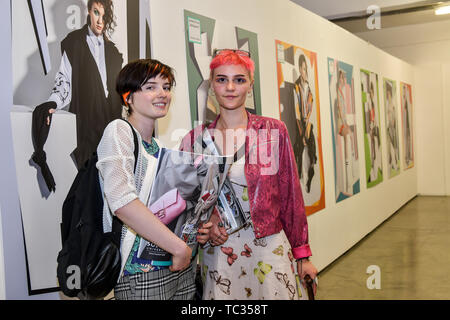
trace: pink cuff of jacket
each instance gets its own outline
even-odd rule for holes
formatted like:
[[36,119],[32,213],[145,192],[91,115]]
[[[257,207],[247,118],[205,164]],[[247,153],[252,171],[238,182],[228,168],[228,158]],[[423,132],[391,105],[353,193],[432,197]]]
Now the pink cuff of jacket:
[[295,259],[299,259],[311,256],[312,254],[308,243],[305,245],[294,248],[292,248],[292,252]]

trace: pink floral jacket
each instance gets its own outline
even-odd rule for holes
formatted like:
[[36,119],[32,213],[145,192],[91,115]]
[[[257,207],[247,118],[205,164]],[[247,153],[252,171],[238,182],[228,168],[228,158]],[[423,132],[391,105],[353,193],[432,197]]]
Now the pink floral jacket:
[[[250,211],[256,238],[260,238],[278,233],[283,229],[291,245],[294,258],[297,259],[312,256],[308,241],[308,228],[301,188],[292,147],[286,127],[284,123],[276,119],[254,115],[248,112],[248,122],[245,149],[245,165],[244,169],[248,187]],[[201,125],[187,133],[181,143],[180,150],[193,151],[194,142],[203,131],[206,125]],[[214,133],[219,115],[207,128],[214,139]]]

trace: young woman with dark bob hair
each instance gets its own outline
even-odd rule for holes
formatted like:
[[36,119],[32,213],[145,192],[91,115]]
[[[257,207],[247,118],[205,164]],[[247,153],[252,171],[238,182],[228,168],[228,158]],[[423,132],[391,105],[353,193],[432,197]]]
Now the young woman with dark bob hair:
[[[146,59],[132,62],[126,65],[120,72],[117,79],[116,90],[121,97],[126,117],[133,129],[124,121],[120,119],[112,121],[106,128],[97,150],[99,160],[97,166],[103,191],[105,196],[104,221],[104,229],[111,230],[113,215],[117,216],[123,223],[121,242],[122,267],[120,277],[114,290],[115,298],[128,300],[153,299],[159,300],[174,299],[193,299],[195,292],[195,276],[192,263],[192,250],[156,217],[145,204],[148,199],[161,142],[153,137],[156,121],[166,115],[170,106],[172,91],[175,81],[172,68],[156,60]],[[140,258],[137,253],[141,237],[173,255],[171,266],[159,266],[151,261]],[[199,231],[198,242],[205,243],[208,239],[208,225]],[[135,131],[138,138],[139,152],[136,160],[134,154],[134,138],[131,130]]]

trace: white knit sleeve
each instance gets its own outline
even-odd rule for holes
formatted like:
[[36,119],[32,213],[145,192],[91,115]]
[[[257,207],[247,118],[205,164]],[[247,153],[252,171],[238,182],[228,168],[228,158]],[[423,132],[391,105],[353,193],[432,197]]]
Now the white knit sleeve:
[[103,189],[107,203],[112,213],[124,206],[138,197],[136,189],[134,173],[134,138],[130,126],[122,120],[115,120],[106,127],[102,138],[97,149],[98,159],[97,166],[100,176],[103,181]]

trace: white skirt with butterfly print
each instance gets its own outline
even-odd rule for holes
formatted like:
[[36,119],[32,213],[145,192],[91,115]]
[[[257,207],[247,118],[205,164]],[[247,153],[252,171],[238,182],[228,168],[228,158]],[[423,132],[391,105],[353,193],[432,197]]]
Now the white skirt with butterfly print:
[[243,229],[229,236],[227,242],[221,246],[213,247],[201,250],[200,259],[202,270],[202,279],[204,284],[203,293],[203,300],[213,299],[218,300],[292,300],[307,299],[306,290],[300,285],[298,276],[296,274],[296,263],[292,255],[291,247],[283,230],[279,233],[260,239],[256,239],[251,224],[247,229]]

